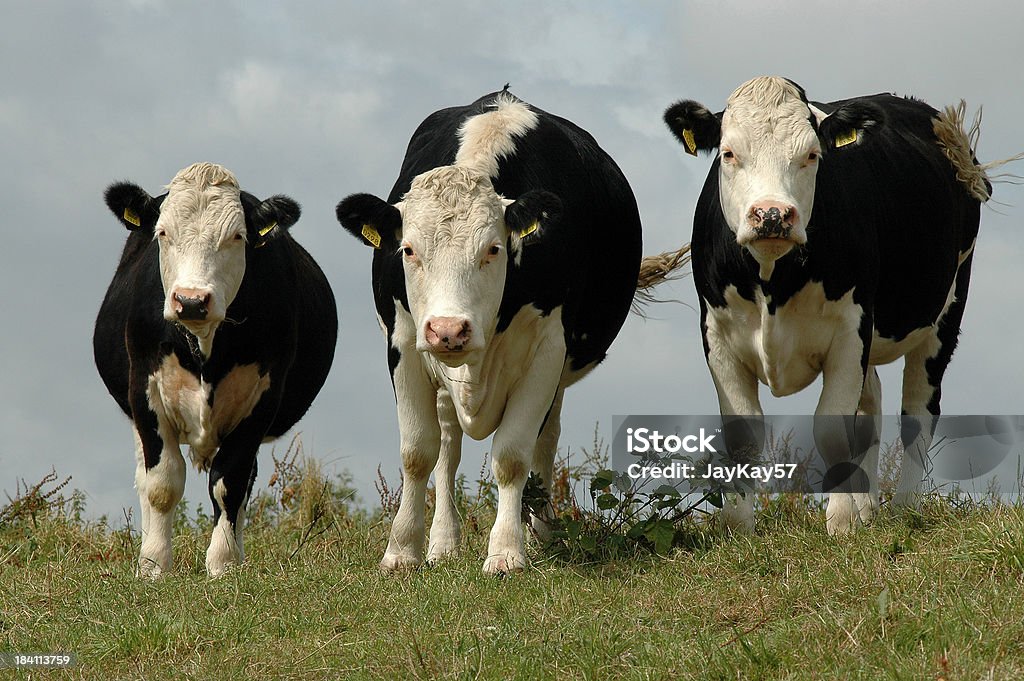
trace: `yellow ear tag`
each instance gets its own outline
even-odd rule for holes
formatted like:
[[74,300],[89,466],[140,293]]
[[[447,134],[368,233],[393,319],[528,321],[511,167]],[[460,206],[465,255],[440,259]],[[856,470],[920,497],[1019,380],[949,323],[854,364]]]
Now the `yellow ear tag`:
[[258,231],[259,236],[264,237],[277,226],[277,222],[271,222],[271,223]]
[[131,209],[126,207],[123,213],[123,219],[127,222],[137,227],[141,225],[141,221],[139,215]]
[[519,238],[524,238],[529,235],[535,232],[539,227],[539,223],[540,222],[536,221],[528,227],[519,233]]
[[684,129],[682,132],[683,139],[685,144],[685,149],[688,154],[696,156],[698,154],[693,131],[690,129]]
[[837,148],[856,142],[858,137],[856,129],[851,129],[846,133],[836,137],[834,145]]
[[361,232],[362,236],[376,249],[379,249],[381,245],[381,237],[375,228],[368,224],[363,224]]

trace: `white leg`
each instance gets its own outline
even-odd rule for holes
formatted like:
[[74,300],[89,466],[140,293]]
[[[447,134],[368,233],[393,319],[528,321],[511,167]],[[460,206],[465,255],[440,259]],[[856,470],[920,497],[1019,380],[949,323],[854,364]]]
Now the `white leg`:
[[428,562],[435,562],[457,554],[460,548],[461,528],[461,520],[455,502],[455,482],[458,468],[460,463],[463,432],[460,426],[455,408],[447,389],[442,388],[437,395],[437,410],[441,436],[439,460],[435,468],[435,509],[429,537]]
[[[853,456],[847,419],[856,413],[865,385],[865,370],[862,364],[864,353],[864,343],[855,329],[835,338],[823,367],[823,388],[815,413],[814,436],[816,445],[826,464],[831,466],[850,462]],[[826,512],[826,528],[830,535],[845,534],[859,526],[861,519],[860,506],[865,502],[849,491],[830,492]]]
[[156,578],[172,569],[172,542],[174,511],[183,494],[185,485],[185,464],[177,441],[164,434],[159,464],[142,472],[144,479],[140,489],[140,504],[142,508],[144,529],[139,561],[139,574],[144,577]]
[[425,539],[425,495],[429,476],[438,461],[441,433],[437,408],[437,390],[428,379],[417,352],[410,351],[403,354],[394,372],[400,434],[400,447],[403,470],[403,486],[399,509],[392,524],[388,544],[380,565],[382,569],[388,571],[412,568],[422,564]]
[[[757,419],[763,415],[758,395],[758,379],[738,358],[732,354],[727,345],[716,336],[709,327],[706,331],[708,346],[707,360],[717,392],[721,414],[724,419],[730,416],[742,416]],[[728,493],[724,497],[720,518],[722,526],[728,531],[748,534],[754,531],[753,497],[749,494]],[[764,443],[741,441],[733,441],[729,438],[728,446],[734,450],[750,446],[760,449]]]
[[133,425],[132,430],[135,446],[136,462],[135,485],[139,497],[140,505],[140,513],[141,517],[140,522],[142,542],[144,542],[149,532],[149,527],[150,509],[148,497],[146,493],[146,472],[143,446],[137,429]]
[[486,574],[512,573],[522,570],[527,566],[522,521],[522,497],[540,430],[545,416],[554,399],[565,358],[564,338],[560,326],[555,333],[540,341],[529,371],[509,399],[501,422],[495,434],[492,447],[492,466],[498,488],[498,503],[496,519],[489,538],[488,553],[483,569]]

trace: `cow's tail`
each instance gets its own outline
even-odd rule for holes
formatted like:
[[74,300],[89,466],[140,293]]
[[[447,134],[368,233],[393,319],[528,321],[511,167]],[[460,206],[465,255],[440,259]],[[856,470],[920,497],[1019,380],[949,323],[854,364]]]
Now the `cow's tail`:
[[653,295],[654,288],[663,282],[679,278],[686,275],[685,267],[690,263],[690,244],[688,243],[676,250],[663,252],[657,255],[647,256],[642,259],[633,301],[633,312],[643,315],[643,309],[646,304],[654,302],[664,302]]
[[1005,173],[990,177],[988,171],[1018,160],[1024,159],[1024,152],[1006,159],[982,164],[977,161],[975,153],[980,135],[982,112],[981,108],[976,112],[969,128],[965,128],[966,120],[966,102],[962,100],[956,105],[947,106],[934,118],[933,127],[939,146],[955,169],[957,178],[972,197],[981,202],[987,202],[992,196],[992,181],[998,181],[1015,183],[1021,177],[1011,174]]

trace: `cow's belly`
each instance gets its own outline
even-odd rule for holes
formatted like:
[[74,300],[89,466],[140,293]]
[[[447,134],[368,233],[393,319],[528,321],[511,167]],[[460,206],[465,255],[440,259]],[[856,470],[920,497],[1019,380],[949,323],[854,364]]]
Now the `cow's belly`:
[[724,308],[707,307],[708,344],[711,351],[730,355],[745,366],[778,397],[796,393],[812,383],[819,374],[837,332],[857,329],[861,315],[861,308],[852,302],[852,291],[838,301],[828,301],[820,283],[810,283],[772,314],[768,313],[766,301],[759,291],[755,301],[744,300],[731,285],[725,293],[726,304]]
[[176,356],[172,354],[166,357],[157,371],[151,376],[148,393],[150,406],[157,415],[163,436],[173,435],[179,444],[190,445],[193,464],[207,470],[223,437],[232,431],[251,412],[270,385],[270,376],[259,372],[255,364],[236,366],[215,385],[201,381],[195,374],[181,367]]
[[463,431],[473,439],[481,440],[492,434],[502,422],[507,403],[526,375],[538,366],[538,361],[550,362],[551,357],[538,358],[540,352],[557,354],[558,366],[553,369],[559,371],[565,355],[564,334],[559,307],[545,317],[533,306],[527,306],[518,312],[505,330],[491,339],[481,363],[473,366],[467,365],[455,368],[445,366],[428,355],[424,358],[435,377],[445,384],[453,400]]

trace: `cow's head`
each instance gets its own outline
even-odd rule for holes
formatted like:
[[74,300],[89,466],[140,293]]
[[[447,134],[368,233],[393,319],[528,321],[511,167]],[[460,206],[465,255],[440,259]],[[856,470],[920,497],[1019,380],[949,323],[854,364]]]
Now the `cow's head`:
[[542,239],[545,224],[556,219],[562,206],[559,198],[545,191],[529,191],[513,202],[498,195],[487,177],[457,165],[437,168],[417,176],[400,202],[393,206],[372,195],[358,194],[347,197],[337,206],[337,218],[345,229],[371,246],[402,257],[410,311],[416,325],[416,347],[451,366],[474,363],[486,347],[495,329],[510,259],[515,259],[526,240]]
[[301,210],[291,198],[274,196],[262,202],[240,189],[235,176],[223,167],[208,163],[196,163],[180,171],[167,187],[167,193],[155,199],[135,184],[117,182],[106,190],[106,203],[126,228],[155,239],[159,245],[160,273],[164,291],[163,318],[181,324],[196,337],[204,354],[209,355],[214,334],[239,290],[246,268],[247,258],[297,221]]
[[720,148],[719,193],[724,216],[739,245],[749,250],[769,278],[776,260],[807,241],[807,228],[814,202],[815,182],[819,163],[827,163],[829,154],[847,151],[863,143],[883,122],[883,112],[879,107],[867,102],[852,102],[827,115],[809,103],[802,88],[787,79],[776,77],[759,77],[744,83],[731,94],[722,113],[714,115],[702,105],[692,101],[681,101],[668,108],[664,121],[690,154]]

